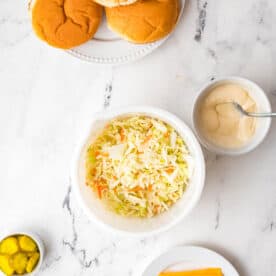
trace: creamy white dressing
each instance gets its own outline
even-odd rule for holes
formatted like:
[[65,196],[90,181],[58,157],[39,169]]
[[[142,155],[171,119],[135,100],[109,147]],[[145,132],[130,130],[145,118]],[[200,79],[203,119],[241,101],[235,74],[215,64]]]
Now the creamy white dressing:
[[198,120],[202,134],[211,142],[217,145],[227,148],[237,148],[243,146],[252,138],[255,133],[256,127],[256,119],[244,116],[237,111],[231,102],[235,102],[241,105],[243,109],[249,112],[256,112],[257,108],[255,102],[246,90],[241,86],[234,84],[224,84],[216,87],[210,91],[204,99],[203,99],[199,109]]

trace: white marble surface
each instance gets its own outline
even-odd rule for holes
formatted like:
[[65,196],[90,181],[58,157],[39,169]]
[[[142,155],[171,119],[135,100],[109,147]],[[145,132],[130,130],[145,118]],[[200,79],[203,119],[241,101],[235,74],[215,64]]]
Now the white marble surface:
[[88,124],[95,111],[116,106],[134,104],[149,104],[168,109],[190,124],[192,103],[201,85],[213,77],[225,75],[237,75],[247,77],[259,83],[268,93],[276,111],[276,2],[267,0],[189,0],[183,17],[174,35],[158,50],[148,57],[136,63],[116,68],[97,67],[80,61],[63,52],[46,46],[34,37],[26,10],[26,1],[0,0],[0,128],[0,204],[1,232],[13,227],[29,227],[40,234],[47,246],[47,255],[40,275],[54,275],[83,276],[90,275],[105,276],[110,275],[137,276],[152,259],[174,245],[189,244],[200,244],[214,249],[228,257],[237,268],[242,276],[276,276],[276,126],[275,121],[267,139],[257,150],[247,155],[236,158],[220,157],[206,153],[207,165],[207,182],[201,202],[191,215],[171,231],[146,239],[127,238],[106,233],[90,222],[80,209],[70,188],[69,169],[72,152],[82,128]]

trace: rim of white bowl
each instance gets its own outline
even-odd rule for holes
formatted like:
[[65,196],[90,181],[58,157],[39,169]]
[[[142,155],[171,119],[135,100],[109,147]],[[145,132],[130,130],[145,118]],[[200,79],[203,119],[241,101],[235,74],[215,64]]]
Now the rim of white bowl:
[[197,124],[197,107],[201,100],[205,95],[209,93],[211,87],[218,85],[223,82],[236,83],[240,84],[243,88],[246,84],[249,86],[255,87],[255,90],[263,99],[267,108],[266,112],[271,112],[272,108],[271,109],[271,104],[268,97],[264,91],[259,85],[252,81],[248,79],[242,77],[232,76],[227,77],[221,77],[208,82],[200,89],[198,94],[194,102],[193,107],[192,114],[193,128],[200,143],[209,151],[218,154],[222,155],[237,156],[248,153],[252,151],[258,147],[265,139],[270,129],[272,118],[264,118],[268,121],[265,127],[263,127],[262,133],[263,134],[259,136],[258,140],[252,141],[248,144],[242,147],[235,149],[231,149],[221,147],[214,144],[207,140],[201,133]]
[[[128,106],[124,107],[114,108],[107,111],[97,112],[91,121],[90,126],[80,141],[73,156],[71,172],[71,178],[73,190],[79,204],[89,219],[93,222],[109,232],[132,237],[142,237],[155,235],[167,231],[177,224],[190,214],[193,209],[195,208],[201,197],[205,183],[205,159],[199,142],[190,127],[175,115],[163,109],[151,106]],[[152,114],[150,116],[155,116],[170,124],[170,121],[174,121],[178,128],[182,128],[190,136],[195,148],[195,151],[200,161],[200,168],[197,169],[200,171],[200,183],[198,183],[198,190],[192,198],[188,206],[181,215],[174,219],[168,224],[153,230],[148,231],[134,232],[129,231],[116,228],[100,220],[91,212],[82,199],[79,187],[79,180],[78,175],[80,156],[87,139],[91,133],[93,124],[96,121],[100,119],[106,120],[110,120],[119,116],[129,114],[140,114]]]
[[[30,231],[26,229],[21,230],[15,229],[16,230],[6,232],[0,236],[0,241],[1,241],[9,237],[15,236],[18,235],[24,235],[28,236],[34,240],[38,247],[39,253],[40,253],[40,257],[38,262],[33,271],[30,273],[21,274],[21,276],[24,276],[24,275],[28,276],[32,276],[36,275],[39,271],[42,265],[44,257],[44,253],[45,249],[44,244],[42,240],[39,235],[34,232]],[[12,274],[15,276],[20,276],[19,274]],[[2,273],[1,269],[0,272],[1,273]]]

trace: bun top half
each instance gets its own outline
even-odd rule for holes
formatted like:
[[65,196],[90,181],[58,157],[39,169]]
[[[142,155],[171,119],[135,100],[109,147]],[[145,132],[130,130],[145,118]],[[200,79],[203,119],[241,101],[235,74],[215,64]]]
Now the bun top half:
[[52,46],[64,49],[68,49],[80,45],[93,37],[98,28],[102,18],[103,8],[96,3],[90,0],[36,0],[29,4],[33,28],[37,36]]
[[113,8],[106,8],[106,14],[109,27],[123,38],[131,42],[138,43],[147,43],[156,41],[168,35],[176,25],[179,13],[179,0],[139,0],[132,5],[120,6]]

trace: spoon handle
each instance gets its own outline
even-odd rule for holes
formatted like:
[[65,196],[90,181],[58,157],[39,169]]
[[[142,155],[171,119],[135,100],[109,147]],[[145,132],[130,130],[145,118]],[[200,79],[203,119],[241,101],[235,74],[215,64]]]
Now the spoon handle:
[[264,118],[271,117],[276,117],[276,113],[257,113],[249,112],[248,111],[247,116],[254,117]]

